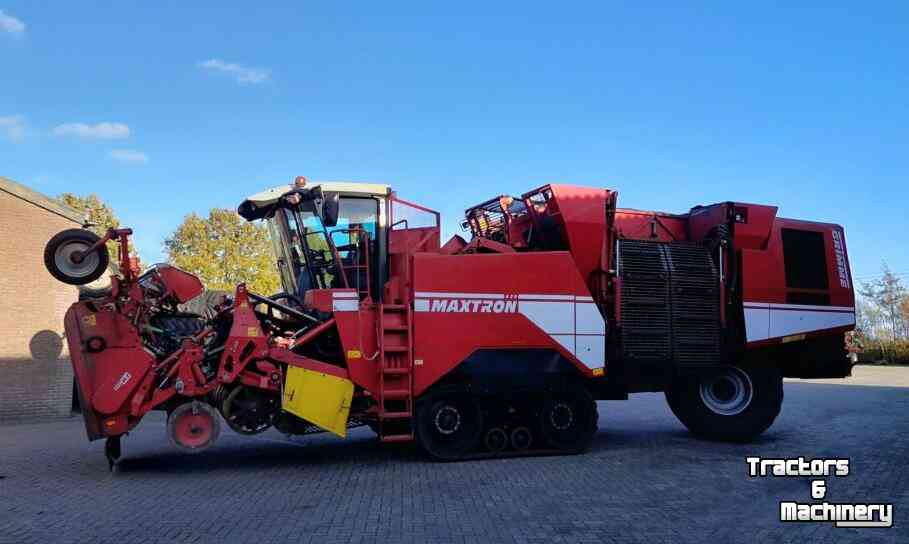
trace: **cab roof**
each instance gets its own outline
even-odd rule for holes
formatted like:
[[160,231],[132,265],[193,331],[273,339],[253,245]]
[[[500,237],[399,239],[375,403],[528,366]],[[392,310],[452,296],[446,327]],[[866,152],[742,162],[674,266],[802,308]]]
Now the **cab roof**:
[[[263,217],[268,213],[268,209],[278,202],[279,198],[295,188],[292,184],[283,184],[251,195],[244,200],[238,208],[243,216],[250,220],[257,219]],[[388,184],[372,183],[365,183],[341,181],[313,181],[305,183],[307,188],[321,187],[323,191],[336,192],[349,195],[382,196],[388,195],[392,190]]]

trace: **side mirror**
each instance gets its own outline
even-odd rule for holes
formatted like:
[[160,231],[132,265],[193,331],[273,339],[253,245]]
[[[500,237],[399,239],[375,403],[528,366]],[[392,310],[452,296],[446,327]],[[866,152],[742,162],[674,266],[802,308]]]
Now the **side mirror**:
[[321,208],[321,218],[322,222],[325,227],[333,227],[337,225],[339,214],[340,201],[338,192],[329,192],[324,195],[324,197]]

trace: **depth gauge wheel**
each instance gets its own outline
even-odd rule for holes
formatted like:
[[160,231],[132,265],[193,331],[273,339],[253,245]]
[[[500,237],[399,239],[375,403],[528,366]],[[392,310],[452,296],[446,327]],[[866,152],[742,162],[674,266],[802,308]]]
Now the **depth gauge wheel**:
[[450,394],[431,397],[420,402],[417,407],[416,432],[418,441],[422,448],[432,457],[439,460],[455,460],[476,449],[479,443],[482,429],[482,413],[478,402],[467,394]]
[[715,372],[698,376],[681,377],[674,382],[666,392],[666,397],[671,410],[690,431],[699,436],[710,439],[741,442],[749,441],[764,432],[773,422],[780,412],[783,395],[782,375],[777,367],[769,363],[722,367]]
[[220,432],[220,423],[218,414],[210,405],[197,401],[190,401],[180,405],[170,413],[167,424],[168,436],[174,446],[187,453],[197,453],[206,449],[214,443]]
[[52,276],[61,282],[73,285],[84,285],[95,281],[105,273],[109,263],[109,254],[107,248],[103,245],[92,251],[87,251],[101,238],[92,232],[84,229],[68,229],[57,234],[46,244],[44,252],[44,262],[47,269]]

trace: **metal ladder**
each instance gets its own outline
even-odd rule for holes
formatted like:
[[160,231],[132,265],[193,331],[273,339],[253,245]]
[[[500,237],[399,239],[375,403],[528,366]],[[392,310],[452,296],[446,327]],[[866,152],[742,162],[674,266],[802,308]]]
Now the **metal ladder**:
[[414,439],[413,427],[412,364],[412,340],[411,335],[412,309],[407,304],[380,304],[380,343],[379,410],[378,410],[381,442],[408,442]]

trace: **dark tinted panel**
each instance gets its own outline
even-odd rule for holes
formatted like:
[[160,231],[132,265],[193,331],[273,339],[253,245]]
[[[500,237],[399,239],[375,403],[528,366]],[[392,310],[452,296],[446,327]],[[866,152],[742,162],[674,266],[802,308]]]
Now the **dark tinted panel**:
[[823,233],[819,232],[790,229],[782,229],[782,238],[784,254],[786,281],[787,288],[804,289],[829,289],[824,241]]
[[829,293],[800,292],[796,291],[791,291],[786,294],[786,304],[816,305],[829,306],[830,304],[830,297]]

